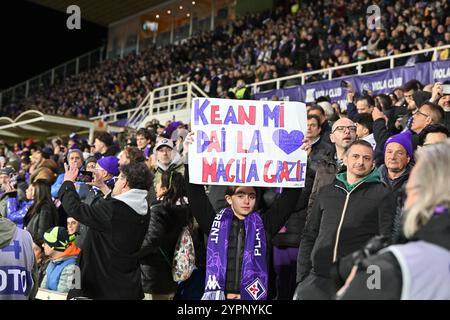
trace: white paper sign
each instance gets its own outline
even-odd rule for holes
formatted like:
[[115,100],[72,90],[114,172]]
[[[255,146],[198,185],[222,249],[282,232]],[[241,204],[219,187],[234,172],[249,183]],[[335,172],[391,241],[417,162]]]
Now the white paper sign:
[[191,183],[213,185],[240,185],[274,187],[304,187],[307,159],[307,152],[300,149],[307,129],[306,105],[299,102],[236,100],[205,98],[195,98],[193,102],[191,116],[191,126],[194,133],[194,142],[189,149],[189,174]]

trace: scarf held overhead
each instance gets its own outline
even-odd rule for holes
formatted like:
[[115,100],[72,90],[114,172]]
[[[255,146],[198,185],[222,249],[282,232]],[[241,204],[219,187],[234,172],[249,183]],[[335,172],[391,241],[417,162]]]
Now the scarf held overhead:
[[[264,226],[261,218],[258,213],[254,212],[246,217],[244,221],[245,229],[245,242],[242,266],[240,294],[242,300],[263,300],[267,299],[267,287],[268,279],[266,259],[266,238]],[[234,214],[231,208],[225,208],[215,216],[208,239],[207,250],[207,265],[205,283],[205,292],[201,300],[225,300],[225,294],[227,263],[228,241],[231,225]]]

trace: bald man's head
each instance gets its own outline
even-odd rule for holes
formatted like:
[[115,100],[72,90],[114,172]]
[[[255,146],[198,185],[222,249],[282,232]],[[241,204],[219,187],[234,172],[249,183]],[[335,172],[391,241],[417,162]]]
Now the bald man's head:
[[334,123],[332,127],[332,132],[330,136],[331,141],[335,144],[337,148],[346,149],[352,142],[356,140],[356,126],[354,122],[347,118],[341,118]]

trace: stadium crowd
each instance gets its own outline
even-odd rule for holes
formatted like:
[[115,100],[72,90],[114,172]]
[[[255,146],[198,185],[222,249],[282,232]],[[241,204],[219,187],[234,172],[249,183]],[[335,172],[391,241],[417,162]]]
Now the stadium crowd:
[[[67,298],[88,299],[208,300],[411,299],[450,299],[450,281],[448,274],[450,243],[450,96],[449,83],[422,83],[418,79],[407,82],[386,95],[347,86],[347,106],[344,113],[330,97],[321,97],[307,107],[307,129],[301,147],[309,155],[304,188],[259,188],[248,186],[203,186],[189,182],[189,148],[196,138],[188,124],[173,120],[163,124],[155,119],[138,129],[115,135],[99,130],[91,142],[76,134],[47,141],[25,140],[10,144],[0,140],[0,279],[0,299],[34,299],[38,288],[67,294]],[[358,59],[363,51],[376,55],[382,48],[359,48],[374,39],[351,15],[358,17],[362,8],[357,2],[343,9],[343,2],[335,1],[329,15],[314,21],[306,12],[326,12],[324,2],[318,1],[306,7],[288,6],[295,13],[278,8],[269,16],[248,16],[210,34],[162,52],[167,69],[156,67],[158,76],[144,74],[150,59],[138,62],[149,52],[102,64],[106,74],[82,75],[86,82],[81,85],[75,77],[51,92],[58,103],[70,98],[80,103],[76,107],[66,100],[67,110],[86,104],[86,112],[94,112],[97,97],[107,107],[117,93],[125,101],[142,95],[153,87],[188,77],[200,82],[218,77],[216,89],[238,87],[231,93],[225,90],[227,98],[252,98],[241,84],[248,81],[245,71],[256,71],[258,56],[253,51],[264,42],[255,42],[256,36],[275,35],[266,45],[278,51],[271,59],[295,59],[302,54],[317,68],[323,67],[321,53],[311,54],[322,32],[313,29],[323,24],[326,48],[322,53],[348,52],[349,59]],[[393,0],[387,9],[391,14],[382,20],[390,34],[387,45],[401,34],[402,21],[418,28],[403,33],[394,50],[415,50],[407,44],[418,45],[412,34],[429,44],[440,32],[439,23],[445,22],[444,39],[450,26],[447,1],[434,2],[432,6]],[[381,284],[375,281],[373,291],[368,285],[372,265],[377,265],[382,273]],[[355,39],[355,52],[341,36],[347,32],[367,37],[367,42]],[[214,48],[220,43],[231,49],[229,55],[217,59]],[[213,46],[193,51],[194,46],[202,46],[200,38]],[[300,33],[300,39],[290,37],[293,29]],[[330,48],[342,42],[346,43],[345,49]],[[101,81],[109,82],[109,88],[102,91]],[[225,87],[223,79],[237,79]],[[292,39],[289,51],[280,50]],[[82,90],[68,89],[69,82]],[[199,56],[186,58],[188,52]],[[427,37],[427,27],[434,34]]]
[[[1,264],[12,262],[4,257],[15,252],[13,243],[28,243],[20,251],[29,256],[22,261],[28,273],[28,291],[11,290],[0,298],[31,298],[38,287],[54,291],[69,293],[69,297],[86,297],[94,299],[142,299],[188,299],[350,299],[362,296],[369,298],[449,298],[449,292],[439,286],[446,281],[431,284],[437,290],[404,292],[405,288],[401,281],[405,258],[412,271],[421,266],[409,255],[426,254],[440,263],[448,258],[449,198],[447,158],[450,153],[450,94],[443,91],[444,83],[423,84],[413,79],[388,95],[361,94],[358,88],[348,87],[347,114],[336,112],[332,107],[333,102],[323,96],[308,106],[308,125],[302,147],[309,154],[305,188],[271,188],[204,186],[189,183],[187,159],[193,138],[188,126],[178,121],[162,125],[155,119],[136,131],[128,130],[125,136],[115,136],[103,131],[95,133],[95,140],[89,143],[77,134],[45,143],[28,140],[10,145],[3,143],[0,149],[0,246]],[[361,287],[369,259],[382,259],[391,280],[376,294]],[[263,228],[266,234],[257,236],[264,244],[263,254],[255,257],[247,245],[254,228]],[[188,260],[183,260],[175,280],[173,259],[181,249],[187,252]],[[213,235],[218,233],[229,238],[228,250],[224,242],[212,243]],[[75,265],[80,268],[80,290],[73,287]],[[427,273],[419,273],[407,280],[418,286]],[[219,273],[214,275],[215,255],[218,251],[222,266]],[[433,188],[419,180],[428,175],[433,179]],[[432,159],[434,166],[420,164],[422,158]],[[218,219],[230,227],[216,229]],[[414,247],[417,239],[426,243],[423,247]],[[378,254],[380,249],[391,250],[390,254]],[[260,282],[254,283],[251,274],[257,274]],[[37,269],[33,269],[29,259],[37,261]],[[190,236],[182,237],[187,229]],[[433,227],[426,228],[428,220]]]
[[[232,98],[234,93],[228,91],[247,84],[350,63],[438,46],[450,43],[450,10],[448,1],[444,0],[430,2],[402,0],[376,2],[380,7],[381,17],[379,21],[382,27],[375,30],[368,29],[366,8],[372,3],[367,0],[348,3],[341,1],[332,1],[284,1],[271,12],[250,14],[219,26],[212,31],[194,36],[177,44],[160,47],[150,46],[138,54],[132,53],[121,59],[105,61],[95,69],[64,79],[58,79],[53,86],[42,86],[39,92],[23,100],[10,103],[1,110],[2,115],[14,118],[23,111],[33,109],[48,114],[85,118],[102,115],[137,107],[148,92],[156,88],[184,81],[193,81],[211,97]],[[436,55],[424,54],[398,60],[397,66],[449,58],[449,50],[443,50]],[[357,72],[355,68],[336,71],[335,77]],[[389,67],[384,63],[366,66],[366,71]],[[308,82],[324,79],[327,75],[310,76]],[[237,85],[240,78],[244,82]]]

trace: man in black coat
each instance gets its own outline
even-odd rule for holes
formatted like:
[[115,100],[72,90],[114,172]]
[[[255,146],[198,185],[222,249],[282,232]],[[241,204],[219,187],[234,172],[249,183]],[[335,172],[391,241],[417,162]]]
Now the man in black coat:
[[411,139],[407,132],[405,132],[390,137],[385,143],[384,154],[384,164],[379,168],[380,178],[383,183],[385,183],[392,192],[396,203],[396,212],[393,229],[392,242],[395,243],[402,239],[402,210],[404,203],[404,195],[402,190],[408,179],[412,168],[414,164],[413,157],[413,147]]
[[141,284],[141,278],[138,254],[148,227],[149,219],[147,197],[151,183],[150,172],[145,163],[136,163],[123,166],[118,177],[111,195],[107,195],[105,199],[100,199],[92,205],[82,203],[76,191],[73,183],[78,174],[78,168],[66,168],[65,178],[59,192],[59,198],[67,214],[89,227],[80,257],[79,264],[81,271],[81,295],[96,299],[142,299],[144,296]]
[[344,162],[348,171],[336,175],[335,182],[320,189],[311,214],[308,218],[300,245],[297,278],[299,284],[296,290],[295,298],[300,300],[317,299],[331,299],[334,295],[330,272],[332,264],[340,257],[345,256],[359,249],[375,235],[391,235],[395,209],[395,204],[391,192],[379,179],[378,171],[374,170],[374,158],[372,146],[368,142],[359,139],[349,146],[344,156]]

